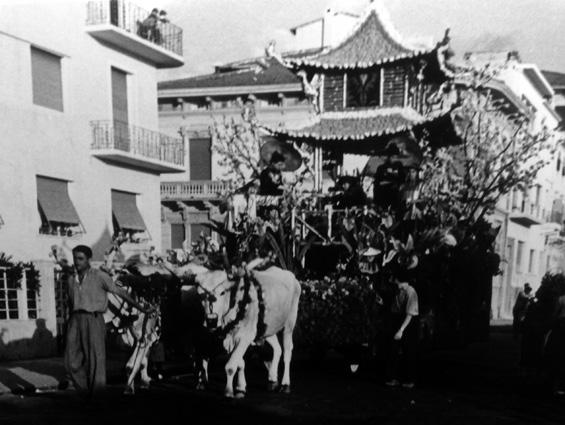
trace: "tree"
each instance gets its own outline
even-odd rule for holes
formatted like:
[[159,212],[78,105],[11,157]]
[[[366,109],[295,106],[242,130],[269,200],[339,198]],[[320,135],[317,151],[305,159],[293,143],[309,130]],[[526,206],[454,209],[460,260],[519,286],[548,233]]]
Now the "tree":
[[248,103],[243,106],[241,114],[239,119],[223,117],[221,120],[215,120],[210,129],[212,138],[212,150],[218,154],[219,158],[218,162],[224,171],[224,178],[231,180],[236,188],[245,184],[252,176],[258,176],[260,172],[259,165],[259,154],[262,141],[261,130],[258,124],[256,116],[255,109],[251,103]]
[[447,215],[454,214],[461,220],[473,222],[494,211],[495,206],[502,196],[514,189],[524,190],[532,185],[539,170],[548,163],[552,149],[552,138],[549,129],[544,127],[536,131],[526,117],[511,112],[507,103],[496,96],[495,92],[488,88],[488,82],[497,75],[487,69],[459,77],[456,89],[456,100],[453,104],[451,114],[454,128],[462,143],[457,146],[444,147],[434,150],[427,147],[422,168],[421,200],[433,204],[437,210]]

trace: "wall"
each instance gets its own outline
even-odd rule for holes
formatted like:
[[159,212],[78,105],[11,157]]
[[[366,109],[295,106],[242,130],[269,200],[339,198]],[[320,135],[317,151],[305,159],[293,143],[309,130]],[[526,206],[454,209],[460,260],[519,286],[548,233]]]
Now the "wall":
[[[5,224],[0,227],[0,250],[17,259],[41,264],[42,318],[46,319],[47,330],[56,335],[52,261],[48,256],[51,245],[63,245],[68,252],[76,244],[87,244],[94,248],[95,260],[100,260],[108,247],[112,236],[111,188],[139,194],[138,206],[152,239],[149,243],[160,250],[161,243],[159,175],[102,161],[92,156],[90,148],[92,141],[91,121],[112,119],[110,68],[114,66],[128,72],[128,97],[130,122],[155,131],[158,127],[156,70],[153,66],[100,43],[85,31],[86,13],[85,1],[66,2],[63,14],[59,3],[15,4],[3,9],[0,25],[0,47],[8,59],[0,66],[0,130],[3,150],[0,160],[0,213]],[[39,234],[40,220],[37,204],[36,175],[68,180],[69,195],[87,232],[71,237],[64,237]],[[30,45],[62,56],[62,70],[64,113],[33,104],[32,97]],[[8,321],[3,324],[5,345],[15,340],[32,338],[35,328],[34,322]],[[32,355],[29,351],[19,355]]]

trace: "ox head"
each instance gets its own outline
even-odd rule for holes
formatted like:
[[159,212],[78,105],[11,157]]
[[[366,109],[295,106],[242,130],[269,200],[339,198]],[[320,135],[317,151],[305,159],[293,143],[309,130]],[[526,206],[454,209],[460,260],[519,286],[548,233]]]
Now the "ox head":
[[226,272],[222,270],[210,270],[203,266],[195,264],[187,264],[178,270],[182,275],[183,284],[196,286],[202,305],[206,314],[206,327],[212,330],[216,329],[220,324],[224,316],[229,309],[230,295],[229,293],[234,284],[229,278]]

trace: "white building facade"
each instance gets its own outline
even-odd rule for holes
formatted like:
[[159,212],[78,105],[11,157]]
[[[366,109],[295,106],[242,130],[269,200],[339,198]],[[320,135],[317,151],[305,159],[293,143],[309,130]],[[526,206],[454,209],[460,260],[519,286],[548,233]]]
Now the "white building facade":
[[[56,282],[54,264],[49,255],[52,245],[62,246],[68,254],[75,245],[86,244],[93,248],[95,261],[100,261],[116,235],[125,239],[124,256],[153,247],[161,249],[160,174],[184,171],[184,148],[182,139],[167,136],[158,132],[157,91],[157,68],[182,66],[182,31],[171,24],[159,24],[148,33],[140,28],[149,13],[121,0],[77,1],[61,3],[16,3],[4,8],[0,22],[0,41],[5,59],[0,70],[0,128],[3,135],[0,162],[0,250],[17,260],[33,262],[39,270],[41,287],[36,296],[37,312],[27,312],[25,298],[34,296],[23,288],[14,290],[0,272],[0,359],[53,354],[52,343],[38,347],[36,337],[40,329],[45,341],[61,333],[62,291]],[[21,308],[11,308],[16,302]]]
[[501,226],[496,242],[496,250],[502,258],[501,268],[502,274],[493,278],[492,299],[491,307],[493,319],[512,319],[512,308],[518,293],[528,282],[535,291],[539,286],[545,273],[562,270],[565,264],[562,250],[558,245],[563,236],[563,219],[565,196],[565,171],[563,163],[565,156],[564,136],[560,129],[560,117],[554,109],[555,92],[542,73],[535,64],[521,63],[516,55],[510,54],[507,61],[501,68],[495,79],[509,89],[515,102],[519,102],[528,115],[530,131],[539,132],[545,127],[551,134],[552,142],[556,148],[554,155],[546,154],[548,165],[542,168],[532,186],[523,191],[515,190],[500,200],[497,206],[497,210],[491,219],[495,226]]

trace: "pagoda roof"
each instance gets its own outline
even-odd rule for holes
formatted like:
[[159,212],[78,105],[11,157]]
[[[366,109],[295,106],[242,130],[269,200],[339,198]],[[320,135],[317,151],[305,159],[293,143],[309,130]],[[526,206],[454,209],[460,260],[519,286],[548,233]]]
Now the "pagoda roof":
[[440,114],[429,117],[424,117],[411,108],[392,107],[385,108],[336,112],[328,112],[317,115],[308,125],[297,129],[264,127],[277,138],[286,139],[313,144],[319,144],[329,148],[351,153],[368,154],[379,150],[383,148],[379,141],[414,130],[418,131],[428,125],[439,121],[449,116],[449,114]]
[[433,46],[414,46],[403,40],[393,28],[384,9],[372,7],[350,36],[334,48],[310,56],[286,59],[286,63],[294,67],[308,67],[328,70],[361,69],[374,67],[385,63],[394,62],[405,59],[411,59],[427,55],[441,54],[442,47],[447,47],[449,41],[447,34],[443,41]]

